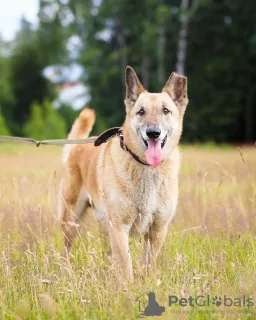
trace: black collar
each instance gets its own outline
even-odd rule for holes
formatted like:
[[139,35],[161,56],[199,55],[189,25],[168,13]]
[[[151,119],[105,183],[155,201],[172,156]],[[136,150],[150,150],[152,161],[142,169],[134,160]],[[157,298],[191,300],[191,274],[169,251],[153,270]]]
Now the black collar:
[[126,146],[128,145],[125,145],[123,138],[123,136],[120,136],[120,145],[123,150],[128,151],[133,158],[138,162],[141,164],[148,166],[149,166],[148,164],[144,162],[135,154]]
[[135,154],[128,148],[124,142],[123,135],[122,127],[115,127],[107,130],[100,135],[98,137],[95,141],[94,144],[95,147],[99,146],[103,143],[107,142],[113,138],[113,137],[118,136],[120,137],[120,145],[122,149],[130,153],[130,154],[135,160],[141,164],[148,166],[149,166],[148,164],[144,162]]

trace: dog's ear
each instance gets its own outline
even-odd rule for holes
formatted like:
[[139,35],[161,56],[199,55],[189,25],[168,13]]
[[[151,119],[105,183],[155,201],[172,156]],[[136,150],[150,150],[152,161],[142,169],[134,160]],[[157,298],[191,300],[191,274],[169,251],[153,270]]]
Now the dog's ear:
[[180,108],[184,108],[186,107],[188,103],[187,90],[187,77],[178,74],[174,72],[170,75],[170,76],[165,86],[162,91],[168,93],[176,105],[180,107]]
[[125,79],[126,91],[125,104],[127,108],[128,109],[132,107],[138,98],[138,97],[140,94],[141,93],[145,91],[145,90],[139,80],[134,70],[129,66],[127,66],[125,73]]

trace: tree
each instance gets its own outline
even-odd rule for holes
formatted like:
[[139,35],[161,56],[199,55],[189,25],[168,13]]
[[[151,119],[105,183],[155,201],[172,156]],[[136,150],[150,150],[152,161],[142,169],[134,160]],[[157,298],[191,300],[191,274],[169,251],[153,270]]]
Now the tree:
[[53,99],[54,95],[53,88],[47,79],[43,75],[43,70],[45,66],[45,63],[42,59],[42,49],[39,44],[40,40],[37,32],[32,30],[31,26],[23,21],[22,28],[17,35],[15,43],[15,47],[10,57],[10,81],[13,94],[15,98],[12,108],[12,120],[14,124],[13,128],[14,134],[19,134],[23,125],[25,124],[29,117],[31,104],[35,101],[42,103],[46,98]]
[[46,139],[52,139],[65,138],[67,133],[66,130],[66,125],[63,119],[53,107],[51,103],[47,100],[41,105],[35,102],[32,106],[31,115],[24,129],[24,132],[26,136],[39,140]]
[[181,0],[180,3],[180,27],[178,39],[177,57],[176,68],[177,73],[184,75],[185,73],[185,66],[187,51],[187,41],[189,24],[191,16],[195,13],[198,4],[198,0],[192,0],[192,1],[191,5],[189,0]]
[[38,46],[42,49],[40,53],[41,58],[44,62],[46,66],[54,64],[68,63],[67,48],[67,40],[70,35],[67,27],[72,20],[72,14],[68,6],[64,4],[60,1],[39,0],[39,27],[37,33],[39,41]]
[[54,139],[65,138],[67,134],[66,125],[65,121],[62,117],[53,106],[50,102],[46,100],[43,104],[44,121],[44,138],[47,139]]
[[[245,2],[241,0],[227,1],[211,1],[206,5],[200,5],[191,19],[188,41],[188,53],[186,61],[190,103],[187,110],[184,123],[184,137],[190,140],[204,141],[213,140],[218,142],[225,141],[235,142],[242,141],[253,141],[256,137],[256,116],[255,112],[256,98],[254,91],[256,71],[252,66],[256,64],[256,48],[253,44],[253,37],[255,33],[255,22],[256,2],[252,1]],[[250,125],[253,129],[246,137],[245,133]],[[246,113],[248,105],[250,110]]]
[[[159,92],[172,71],[176,70],[188,76],[189,103],[184,122],[184,138],[188,141],[253,141],[256,136],[256,90],[255,86],[256,42],[255,20],[256,4],[254,0],[243,1],[239,0],[163,0],[119,1],[71,0],[67,1],[53,0],[40,0],[39,29],[35,32],[25,20],[10,59],[11,81],[0,79],[0,85],[4,82],[7,89],[0,92],[0,101],[7,101],[3,104],[3,113],[9,125],[10,121],[21,127],[28,118],[32,101],[38,101],[41,106],[45,99],[52,100],[51,88],[42,76],[42,69],[49,64],[63,64],[75,61],[83,66],[85,71],[82,80],[89,89],[91,98],[90,106],[96,110],[97,116],[95,134],[108,127],[120,125],[124,121],[125,111],[123,101],[125,92],[124,81],[124,73],[126,65],[134,67],[146,88],[152,92]],[[78,39],[78,48],[75,53],[69,51],[70,40]],[[68,119],[70,110],[64,109],[56,112],[62,113]],[[71,117],[66,122],[70,128]]]
[[0,135],[6,135],[6,136],[10,135],[10,132],[5,122],[5,120],[0,107]]
[[56,111],[57,111],[60,116],[64,119],[67,129],[68,133],[70,131],[73,124],[75,120],[79,115],[79,111],[75,111],[71,106],[62,104]]
[[[6,52],[0,52],[0,68],[1,72],[0,81],[0,103],[2,112],[4,117],[9,125],[10,126],[11,126],[12,120],[12,109],[14,101],[14,97],[10,81],[10,60],[8,56],[6,56]],[[4,47],[6,43],[2,42],[0,46]]]
[[43,111],[41,105],[37,103],[33,103],[31,108],[31,112],[30,117],[26,124],[24,128],[24,134],[29,137],[39,140],[45,139],[44,138],[45,131],[44,124],[44,118]]
[[[68,5],[75,19],[72,25],[73,33],[78,35],[82,43],[79,61],[85,68],[86,72],[84,79],[85,85],[89,86],[91,98],[90,104],[96,111],[98,117],[105,121],[105,127],[120,125],[124,119],[124,106],[123,102],[125,93],[124,78],[125,69],[128,64],[134,67],[139,75],[145,87],[153,91],[159,90],[173,69],[171,65],[175,59],[175,54],[167,49],[165,40],[168,36],[168,44],[172,44],[172,28],[168,25],[171,14],[169,8],[163,0],[158,3],[154,0],[132,1],[121,1],[114,0],[98,2],[92,1],[71,0]],[[103,127],[103,120],[99,126],[97,120],[95,128]],[[158,69],[159,78],[152,71]],[[159,43],[159,48],[155,43]]]

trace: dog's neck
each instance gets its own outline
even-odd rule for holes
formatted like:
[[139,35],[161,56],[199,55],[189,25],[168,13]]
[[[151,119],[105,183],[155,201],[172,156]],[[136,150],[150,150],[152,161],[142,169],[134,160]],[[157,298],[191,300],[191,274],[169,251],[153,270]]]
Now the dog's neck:
[[140,159],[140,161],[148,165],[144,154],[144,150],[142,150],[140,142],[139,143],[138,138],[135,134],[134,137],[128,129],[127,129],[125,125],[123,127],[123,142],[128,150],[129,150],[132,156],[132,154],[136,155],[136,157]]
[[135,153],[131,151],[125,143],[124,140],[123,136],[120,136],[120,146],[123,150],[128,152],[133,158],[135,160],[139,163],[146,166],[149,166],[149,164],[139,158]]

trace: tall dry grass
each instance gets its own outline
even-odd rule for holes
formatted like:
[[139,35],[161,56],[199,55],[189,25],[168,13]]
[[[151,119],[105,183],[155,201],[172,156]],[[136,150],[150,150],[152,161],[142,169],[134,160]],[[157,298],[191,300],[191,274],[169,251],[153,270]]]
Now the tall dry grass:
[[[241,297],[254,297],[256,285],[256,245],[255,241],[256,191],[256,148],[239,149],[229,148],[222,150],[214,148],[210,150],[194,147],[182,147],[183,161],[180,177],[180,193],[178,209],[156,268],[146,274],[141,265],[142,241],[132,241],[132,251],[135,274],[135,282],[125,289],[117,292],[110,259],[104,250],[103,242],[93,216],[88,217],[79,232],[69,263],[61,258],[62,241],[58,223],[56,219],[56,197],[60,178],[62,173],[60,148],[46,147],[0,145],[0,319],[135,319],[139,317],[138,303],[134,300],[144,292],[155,291],[158,302],[167,308],[161,319],[207,319],[211,318],[238,319],[256,318],[255,308],[233,307],[192,307],[168,306],[168,295],[183,297],[201,295]],[[141,299],[141,308],[145,307],[146,295]]]

